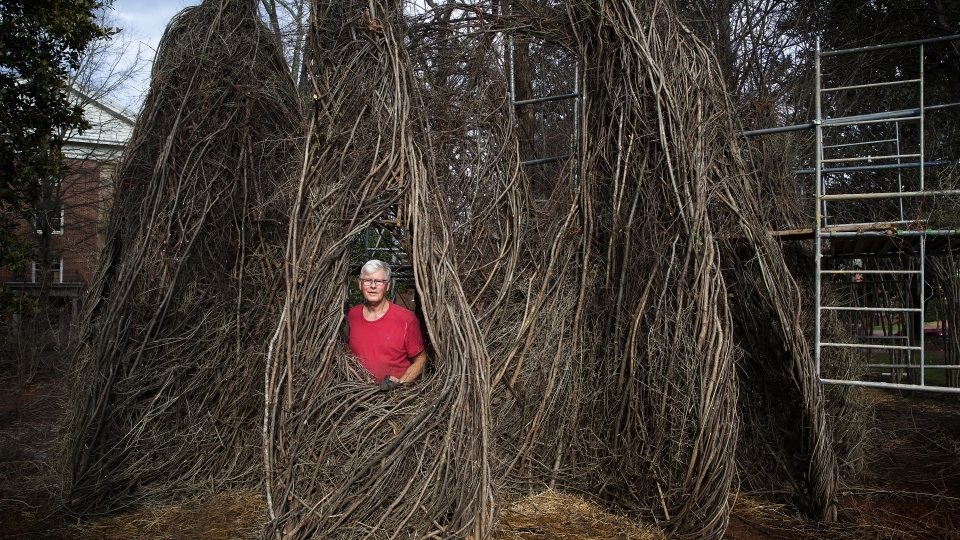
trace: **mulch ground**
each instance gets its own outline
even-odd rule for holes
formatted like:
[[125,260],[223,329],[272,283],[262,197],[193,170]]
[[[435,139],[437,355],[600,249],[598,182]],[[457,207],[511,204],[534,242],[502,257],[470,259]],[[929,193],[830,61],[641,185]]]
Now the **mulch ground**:
[[[829,538],[836,539],[931,539],[960,540],[960,404],[956,396],[944,398],[918,397],[873,390],[866,393],[874,406],[867,445],[868,461],[859,477],[845,479],[840,495],[840,510],[837,523],[822,524],[804,519],[792,508],[760,494],[732,494],[734,508],[725,538],[732,540]],[[60,492],[57,452],[58,422],[63,417],[64,395],[62,379],[51,376],[25,383],[12,378],[0,379],[0,539],[154,539],[228,539],[259,538],[265,516],[263,499],[257,494],[245,492],[222,493],[174,505],[158,506],[90,522],[77,522],[57,510]],[[656,530],[611,514],[576,497],[550,493],[524,499],[504,509],[498,539],[555,538],[578,540],[613,538],[657,538]]]
[[861,475],[844,480],[840,493],[837,523],[818,523],[803,519],[791,508],[766,501],[761,495],[737,498],[726,537],[732,540],[829,538],[836,539],[915,539],[960,540],[960,404],[956,396],[934,397],[907,396],[879,390],[867,390],[867,396],[874,408],[867,440],[867,461]]

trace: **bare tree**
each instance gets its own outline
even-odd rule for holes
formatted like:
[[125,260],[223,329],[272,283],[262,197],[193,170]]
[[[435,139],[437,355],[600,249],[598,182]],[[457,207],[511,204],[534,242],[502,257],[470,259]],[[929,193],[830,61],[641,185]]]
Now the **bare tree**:
[[291,74],[301,92],[305,87],[306,68],[305,47],[307,30],[309,25],[310,7],[310,0],[260,0],[261,14],[266,20],[270,29],[279,36],[284,48],[284,52]]
[[[123,146],[133,126],[134,114],[112,100],[112,96],[127,95],[132,91],[132,84],[146,65],[132,38],[121,31],[112,37],[95,40],[86,50],[77,69],[71,72],[68,82],[70,101],[83,109],[88,128],[62,131],[59,136],[65,142],[63,150],[65,165],[60,175],[41,178],[41,197],[30,226],[37,246],[30,277],[40,285],[39,298],[42,306],[47,303],[54,283],[75,282],[80,288],[92,272],[99,244],[98,236],[112,191],[112,172],[121,156]],[[110,7],[102,7],[97,14],[97,23],[104,27],[115,26],[116,20]],[[67,268],[64,263],[68,259],[74,268]]]

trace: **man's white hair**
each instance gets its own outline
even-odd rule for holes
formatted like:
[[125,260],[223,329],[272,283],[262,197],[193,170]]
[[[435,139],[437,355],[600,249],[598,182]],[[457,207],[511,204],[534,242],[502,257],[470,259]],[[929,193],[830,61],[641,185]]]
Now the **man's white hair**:
[[361,278],[365,275],[370,275],[380,270],[384,270],[386,279],[389,281],[391,278],[391,270],[389,266],[382,261],[375,259],[366,262],[361,269]]

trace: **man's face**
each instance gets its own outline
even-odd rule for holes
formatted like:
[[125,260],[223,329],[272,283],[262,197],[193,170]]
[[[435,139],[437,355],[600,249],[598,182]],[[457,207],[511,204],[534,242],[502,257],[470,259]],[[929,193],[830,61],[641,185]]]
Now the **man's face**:
[[389,281],[386,281],[386,272],[381,269],[369,274],[363,273],[358,282],[359,287],[365,300],[369,303],[376,303],[384,299],[386,294],[390,287]]

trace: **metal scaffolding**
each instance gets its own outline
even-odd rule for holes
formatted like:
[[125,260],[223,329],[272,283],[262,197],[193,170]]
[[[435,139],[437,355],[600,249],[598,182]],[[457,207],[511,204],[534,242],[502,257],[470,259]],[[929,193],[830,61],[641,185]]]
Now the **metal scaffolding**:
[[[928,209],[936,198],[960,196],[960,189],[929,189],[928,170],[947,163],[928,159],[925,140],[927,113],[960,104],[930,105],[925,104],[924,70],[925,46],[957,40],[960,36],[939,38],[845,50],[822,51],[818,40],[815,56],[815,120],[807,124],[743,132],[744,137],[810,129],[815,131],[813,168],[796,172],[815,176],[815,217],[809,236],[786,230],[797,238],[812,237],[815,243],[815,283],[814,352],[817,372],[823,383],[833,384],[960,393],[960,388],[946,386],[947,372],[958,370],[960,366],[927,361],[927,258],[960,250],[960,231],[953,222],[948,229],[930,229]],[[849,58],[896,50],[918,55],[916,71],[900,70],[888,80],[865,83],[848,83],[844,71],[825,72],[824,64],[835,58]],[[868,357],[863,376],[847,379],[824,377],[825,364],[836,352],[846,349]],[[907,108],[849,113],[861,103],[906,103]],[[859,99],[865,95],[875,99]]]
[[[391,220],[375,222],[360,232],[355,243],[350,266],[351,272],[347,279],[348,286],[355,289],[356,278],[365,262],[374,259],[380,260],[388,264],[391,268],[393,286],[389,289],[390,301],[396,301],[397,295],[405,293],[415,299],[415,290],[412,266],[399,238],[396,237],[397,224],[394,216],[390,216]],[[359,293],[354,291],[356,297]]]
[[514,35],[510,34],[507,38],[509,97],[511,105],[510,109],[512,117],[516,121],[516,107],[538,105],[556,102],[572,102],[573,106],[572,117],[572,126],[568,152],[560,154],[529,158],[521,162],[522,166],[527,167],[564,162],[576,157],[576,146],[578,129],[579,113],[581,105],[581,94],[579,86],[579,62],[575,61],[572,88],[572,92],[547,95],[524,100],[517,100],[515,53]]
[[[515,123],[517,107],[529,106],[535,107],[536,133],[530,135],[537,143],[534,151],[538,154],[521,162],[522,166],[528,169],[537,169],[542,174],[546,167],[562,167],[576,156],[576,138],[581,96],[579,89],[579,64],[574,64],[572,90],[524,100],[517,100],[514,37],[508,33],[504,41],[507,62],[506,69],[511,116]],[[395,287],[390,290],[393,297],[400,291],[415,295],[412,267],[399,239],[395,235],[398,231],[397,225],[389,215],[387,221],[374,223],[358,235],[351,259],[351,275],[348,281],[352,284],[364,261],[378,259],[388,263],[393,270]],[[563,142],[561,152],[555,152],[558,144],[547,144],[546,131],[563,131],[570,130],[569,142]],[[551,115],[560,117],[571,125],[558,130],[556,125],[546,129],[544,118]],[[533,81],[534,90],[551,87],[549,83],[540,79]],[[553,106],[550,110],[543,108]]]

